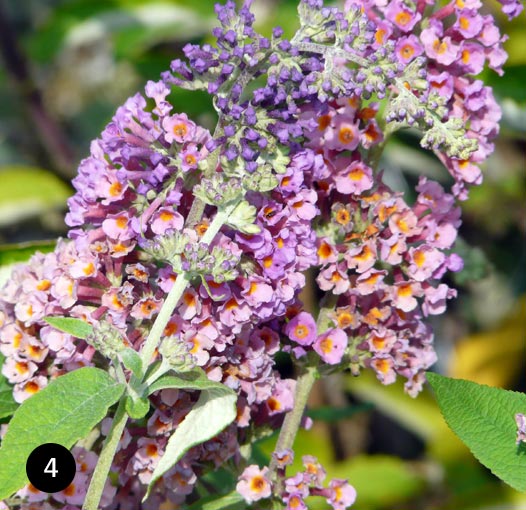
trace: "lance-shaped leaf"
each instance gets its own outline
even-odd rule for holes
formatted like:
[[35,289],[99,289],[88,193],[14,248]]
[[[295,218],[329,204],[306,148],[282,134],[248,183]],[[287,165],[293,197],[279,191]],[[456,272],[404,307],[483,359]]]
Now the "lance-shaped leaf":
[[178,376],[168,375],[163,375],[150,385],[148,389],[148,395],[150,395],[156,391],[169,388],[193,390],[203,390],[216,388],[221,389],[228,389],[222,384],[209,380],[203,370],[195,370],[183,373],[179,373]]
[[73,336],[80,339],[86,339],[93,331],[93,327],[89,324],[81,319],[66,317],[54,317],[50,316],[43,319],[46,322],[56,329],[72,335]]
[[470,449],[476,458],[496,475],[516,490],[526,491],[526,449],[523,444],[516,445],[517,428],[515,421],[515,413],[526,413],[526,394],[491,387],[464,380],[450,378],[427,372],[427,377],[433,389],[440,408],[446,422],[453,431]]
[[132,372],[138,379],[142,379],[143,373],[142,361],[139,354],[134,350],[130,348],[126,348],[119,352],[119,355],[124,366]]
[[209,381],[210,387],[203,389],[197,402],[193,408],[179,425],[167,444],[165,452],[154,471],[144,499],[146,499],[158,479],[179,461],[184,454],[192,447],[208,440],[215,436],[230,424],[236,418],[236,405],[237,395],[230,389],[223,385]]
[[77,441],[87,435],[95,425],[105,417],[109,407],[115,403],[123,393],[125,386],[117,382],[104,371],[93,367],[85,367],[59,377],[19,406],[14,414],[0,448],[0,500],[6,499],[28,482],[25,470],[26,461],[31,452],[38,446],[45,443],[57,443],[69,448]]

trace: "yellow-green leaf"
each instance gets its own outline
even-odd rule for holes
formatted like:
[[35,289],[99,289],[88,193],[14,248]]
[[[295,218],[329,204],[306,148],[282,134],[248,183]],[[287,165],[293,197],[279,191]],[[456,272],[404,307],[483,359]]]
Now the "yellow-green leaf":
[[53,174],[45,170],[27,166],[14,166],[0,166],[0,227],[52,210],[65,207],[67,198],[72,194],[72,190],[66,184]]

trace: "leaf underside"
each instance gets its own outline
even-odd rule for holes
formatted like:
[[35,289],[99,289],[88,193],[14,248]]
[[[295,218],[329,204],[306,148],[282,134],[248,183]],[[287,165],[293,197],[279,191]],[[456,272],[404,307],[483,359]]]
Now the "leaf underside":
[[178,462],[189,449],[210,439],[226,428],[236,418],[236,409],[235,405],[237,397],[233,391],[225,386],[209,381],[215,386],[202,390],[199,399],[193,408],[179,425],[167,444],[165,451],[153,473],[148,489],[143,501],[148,497],[157,480]]

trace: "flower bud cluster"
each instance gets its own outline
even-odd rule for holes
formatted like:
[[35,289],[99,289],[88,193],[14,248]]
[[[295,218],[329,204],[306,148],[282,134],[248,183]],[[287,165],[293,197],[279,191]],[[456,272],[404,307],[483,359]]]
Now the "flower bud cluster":
[[174,335],[174,336],[165,337],[161,343],[158,349],[159,354],[162,356],[163,362],[167,363],[170,368],[179,373],[188,371],[195,367],[195,359],[190,352],[189,346],[179,337]]
[[[195,230],[185,229],[187,231],[178,231],[168,230],[162,235],[143,244],[144,250],[156,260],[168,262],[176,274],[186,274],[190,279],[197,276],[211,278],[217,282],[229,281],[236,278],[240,252],[228,250],[220,246],[210,246],[206,243],[200,242]],[[243,227],[249,228],[251,217],[243,216],[237,220]],[[234,216],[233,221],[237,219]]]
[[210,253],[209,246],[204,243],[196,245],[186,245],[185,251],[181,259],[180,268],[174,267],[176,272],[184,272],[190,275],[199,275],[211,277],[214,282],[219,283],[234,280],[238,273],[237,268],[239,261],[239,257],[225,249],[215,245]]
[[199,198],[203,203],[218,206],[223,206],[231,202],[236,201],[243,196],[244,192],[242,184],[240,180],[235,178],[230,178],[227,182],[222,174],[214,174],[209,178],[203,179],[200,183],[195,186],[193,192],[195,197]]
[[120,352],[125,349],[127,345],[122,336],[122,333],[114,326],[108,322],[102,320],[93,330],[93,332],[84,340],[102,354],[109,359],[115,359]]

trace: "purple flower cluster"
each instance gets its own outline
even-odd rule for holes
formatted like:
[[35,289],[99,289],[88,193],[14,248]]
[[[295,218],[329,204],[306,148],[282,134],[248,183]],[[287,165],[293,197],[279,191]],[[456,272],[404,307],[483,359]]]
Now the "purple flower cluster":
[[[333,510],[344,510],[350,507],[356,500],[356,490],[346,480],[338,479],[331,480],[327,488],[322,486],[327,474],[324,469],[315,457],[309,455],[301,457],[304,469],[293,476],[285,478],[286,467],[292,463],[294,456],[291,450],[273,453],[278,461],[278,471],[284,477],[283,490],[280,496],[286,510],[307,510],[306,498],[313,496],[324,497]],[[272,490],[272,483],[269,479],[269,470],[265,467],[261,469],[255,465],[250,465],[241,473],[237,486],[237,490],[244,498],[247,504],[270,497]]]
[[517,433],[516,444],[525,443],[526,443],[526,418],[524,414],[520,413],[516,413],[515,415],[515,419],[517,428]]
[[[257,34],[252,27],[254,18],[249,9],[250,1],[245,2],[237,13],[234,1],[215,8],[221,25],[213,31],[217,41],[216,48],[210,45],[198,46],[189,44],[183,49],[188,62],[176,60],[171,63],[171,71],[163,74],[164,82],[191,89],[204,89],[215,96],[214,105],[219,114],[219,128],[214,137],[206,146],[211,150],[222,145],[225,161],[238,163],[225,166],[224,172],[231,172],[228,167],[242,167],[249,173],[259,173],[271,162],[273,171],[281,174],[282,168],[270,149],[279,144],[294,145],[302,140],[302,129],[296,122],[303,105],[327,101],[331,98],[355,95],[369,97],[374,93],[384,98],[387,91],[387,82],[403,72],[404,66],[396,61],[396,57],[374,43],[375,24],[363,15],[357,15],[354,20],[349,20],[344,13],[336,8],[324,7],[322,1],[300,0],[299,8],[302,27],[293,40],[284,39],[282,28],[275,28],[270,39]],[[348,59],[373,65],[372,75],[368,75],[367,66],[360,70],[338,65]],[[263,85],[251,91],[244,90],[249,81],[263,75],[266,79]],[[337,43],[342,47],[341,54],[327,52],[327,43]],[[336,29],[343,33],[336,42]]]
[[[96,284],[107,281],[101,272],[97,274],[95,266],[85,254],[80,255],[72,244],[60,240],[54,253],[34,255],[29,264],[17,266],[13,271],[9,280],[2,290],[2,298],[0,302],[0,351],[6,358],[1,372],[13,386],[13,394],[15,401],[20,403],[47,385],[49,379],[80,367],[90,365],[95,350],[82,341],[73,342],[70,336],[56,330],[42,321],[43,317],[50,315],[63,315],[67,313],[73,317],[84,318],[92,312],[82,303],[100,296],[101,292],[96,289]],[[89,281],[95,282],[93,288],[85,283]]]
[[414,204],[410,207],[400,194],[390,190],[360,157],[359,146],[369,148],[382,141],[381,133],[374,118],[378,108],[372,103],[361,109],[360,99],[354,97],[327,105],[322,111],[304,108],[300,123],[305,129],[306,149],[293,155],[289,170],[281,177],[281,185],[290,186],[297,167],[307,167],[308,186],[317,191],[318,218],[316,264],[319,268],[317,282],[320,289],[337,296],[336,308],[330,315],[332,328],[318,335],[316,322],[311,314],[301,310],[284,327],[283,332],[292,342],[288,348],[300,359],[311,348],[328,364],[350,363],[356,371],[361,366],[371,366],[384,384],[393,383],[397,374],[407,378],[406,389],[413,397],[421,390],[425,372],[436,360],[431,329],[423,320],[426,316],[444,313],[447,300],[455,296],[456,292],[440,281],[446,271],[459,271],[463,263],[457,255],[444,253],[453,246],[460,223],[460,209],[456,207],[454,197],[444,191],[438,183],[421,178],[416,190],[418,194]]
[[[80,317],[95,325],[102,317],[119,329],[130,346],[138,350],[176,276],[168,264],[160,269],[139,247],[154,239],[180,231],[196,244],[211,222],[207,214],[193,228],[183,226],[191,204],[191,191],[185,188],[185,177],[194,170],[183,168],[184,155],[192,152],[197,160],[206,156],[206,132],[182,115],[169,116],[163,85],[149,83],[146,92],[157,101],[153,112],[147,112],[145,99],[137,95],[120,108],[100,139],[92,143],[92,155],[81,163],[75,183],[77,194],[71,199],[67,222],[75,228],[70,231],[72,242],[61,241],[53,254],[35,256],[28,264],[17,268],[2,295],[3,323],[0,340],[1,351],[7,358],[2,371],[14,386],[15,397],[19,403],[60,374],[91,363],[95,349],[51,328],[41,319],[50,315]],[[250,261],[249,267],[233,281],[218,283],[211,279],[188,287],[163,334],[183,338],[197,365],[204,368],[210,379],[225,383],[239,393],[237,426],[240,430],[252,423],[268,423],[292,408],[294,380],[282,380],[274,367],[273,356],[280,348],[279,325],[273,321],[284,317],[288,308],[296,305],[299,291],[305,286],[304,270],[316,263],[316,237],[310,222],[317,215],[316,193],[308,188],[300,168],[294,169],[294,199],[290,188],[276,188],[270,195],[248,194],[248,201],[257,207],[259,234],[245,235],[225,227],[211,243]],[[110,505],[132,506],[145,489],[169,435],[195,403],[196,394],[164,390],[152,397],[154,409],[143,438],[128,440],[115,460],[122,489]],[[197,478],[190,466],[207,461],[219,465],[237,452],[236,428],[232,427],[213,441],[192,450],[174,471],[164,476],[165,486],[159,485],[157,494],[174,493],[174,477],[190,491]],[[153,509],[158,502],[155,494],[149,499]],[[179,501],[187,492],[176,490]]]

